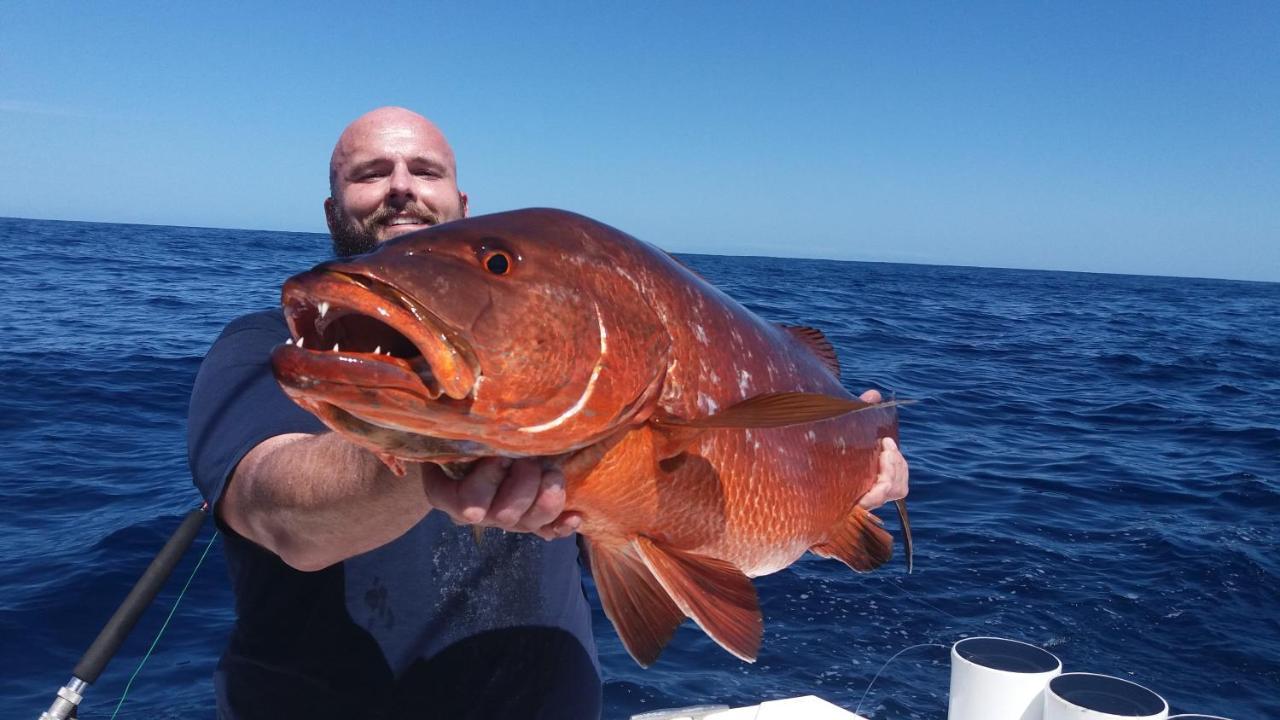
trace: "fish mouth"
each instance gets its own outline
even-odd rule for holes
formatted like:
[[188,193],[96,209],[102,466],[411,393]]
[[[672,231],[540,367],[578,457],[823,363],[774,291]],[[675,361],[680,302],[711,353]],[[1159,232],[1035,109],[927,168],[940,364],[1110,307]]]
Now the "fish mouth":
[[341,270],[326,269],[304,273],[287,281],[282,291],[282,303],[291,338],[273,352],[272,360],[278,380],[300,392],[326,395],[354,388],[364,394],[381,391],[406,393],[424,402],[469,405],[481,374],[475,353],[461,334],[411,295],[386,280]]

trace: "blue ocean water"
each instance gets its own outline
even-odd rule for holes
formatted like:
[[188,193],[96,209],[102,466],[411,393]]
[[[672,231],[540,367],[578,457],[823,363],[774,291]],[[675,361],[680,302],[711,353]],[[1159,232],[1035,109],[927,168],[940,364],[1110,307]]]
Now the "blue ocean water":
[[[872,718],[943,718],[947,707],[948,645],[963,636],[1000,635],[1042,645],[1062,658],[1067,669],[1121,675],[1161,692],[1175,709],[1246,719],[1280,714],[1280,284],[810,260],[687,256],[695,269],[767,318],[822,327],[840,351],[850,390],[878,387],[920,402],[903,410],[901,438],[911,469],[916,570],[908,576],[900,559],[865,576],[812,556],[757,582],[766,622],[763,651],[754,666],[735,660],[687,622],[655,667],[642,671],[627,655],[598,609],[595,626],[605,678],[606,717],[706,701],[738,705],[812,692]],[[186,467],[184,424],[188,394],[200,359],[227,319],[275,304],[282,279],[327,257],[326,235],[0,219],[0,602],[0,718],[35,718],[184,513],[199,503]],[[234,616],[220,549],[215,546],[117,716],[123,718],[212,718],[211,674]],[[207,525],[170,582],[87,699],[81,717],[108,717],[212,532]],[[905,649],[869,688],[884,662]]]

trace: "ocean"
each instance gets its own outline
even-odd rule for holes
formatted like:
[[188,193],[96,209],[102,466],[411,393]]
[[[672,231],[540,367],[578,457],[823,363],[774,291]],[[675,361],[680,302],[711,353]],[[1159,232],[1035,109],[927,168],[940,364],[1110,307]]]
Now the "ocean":
[[[918,402],[902,410],[901,445],[910,463],[915,572],[908,575],[901,555],[875,572],[858,575],[836,562],[808,556],[782,572],[756,580],[767,627],[758,663],[739,662],[686,622],[655,667],[643,671],[624,652],[591,589],[608,719],[665,707],[715,702],[734,706],[811,693],[875,719],[945,718],[950,644],[965,636],[996,635],[1031,642],[1059,655],[1067,669],[1127,677],[1162,694],[1176,711],[1209,713],[1242,720],[1280,715],[1280,284],[920,265],[689,255],[681,259],[765,318],[820,327],[840,351],[846,386],[855,393],[872,386]],[[191,384],[204,352],[228,319],[276,304],[282,280],[328,257],[328,237],[316,234],[0,219],[0,602],[0,718],[36,718],[184,513],[199,504],[186,462],[185,417]],[[118,718],[212,718],[212,670],[234,617],[221,546],[215,544],[119,710]],[[213,533],[210,522],[100,681],[88,690],[81,718],[108,718]],[[880,512],[896,536],[898,523],[889,509]]]

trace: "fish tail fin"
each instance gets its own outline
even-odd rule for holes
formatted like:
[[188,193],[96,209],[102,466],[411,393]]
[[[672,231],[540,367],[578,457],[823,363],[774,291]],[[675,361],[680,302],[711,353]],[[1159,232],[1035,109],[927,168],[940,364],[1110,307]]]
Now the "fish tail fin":
[[630,546],[608,546],[585,539],[591,572],[599,593],[603,609],[613,624],[628,652],[643,667],[648,667],[655,662],[685,616],[646,566],[643,560],[630,552]]
[[680,550],[645,537],[634,539],[634,546],[646,565],[683,613],[694,620],[708,635],[730,653],[747,662],[754,662],[758,654],[763,632],[763,623],[756,592],[749,578],[736,566],[726,561]]
[[874,569],[888,560],[892,553],[892,536],[882,528],[881,520],[860,506],[855,506],[854,510],[832,528],[826,542],[815,545],[809,549],[821,557],[838,559],[855,571],[864,572]]

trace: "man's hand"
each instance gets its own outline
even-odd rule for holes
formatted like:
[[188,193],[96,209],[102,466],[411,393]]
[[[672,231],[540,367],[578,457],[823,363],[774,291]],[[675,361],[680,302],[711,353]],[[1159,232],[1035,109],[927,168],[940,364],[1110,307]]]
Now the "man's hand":
[[[865,509],[872,510],[881,506],[888,502],[906,497],[908,493],[908,479],[909,469],[906,461],[892,438],[883,438],[880,442],[879,471],[875,484],[859,501],[859,505]],[[869,390],[860,395],[861,400],[868,403],[877,403],[882,401],[881,394],[875,390]]]
[[558,469],[543,469],[537,458],[512,459],[492,457],[478,461],[462,480],[451,479],[434,465],[423,465],[423,482],[429,501],[434,508],[445,511],[456,523],[501,528],[509,531],[532,532],[547,540],[569,536],[581,526],[581,517],[574,513],[564,513],[565,495],[565,477]]

